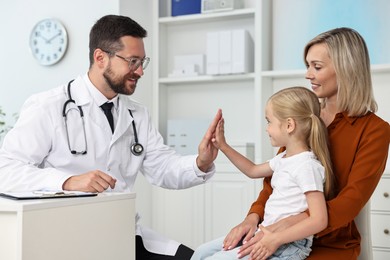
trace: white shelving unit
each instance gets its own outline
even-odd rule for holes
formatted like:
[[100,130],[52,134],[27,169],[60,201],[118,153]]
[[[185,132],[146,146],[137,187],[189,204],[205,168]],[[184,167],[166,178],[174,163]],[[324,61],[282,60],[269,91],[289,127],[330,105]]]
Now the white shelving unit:
[[[153,117],[165,139],[168,119],[212,119],[218,108],[222,108],[226,122],[226,135],[230,143],[254,160],[261,161],[269,158],[273,152],[264,128],[264,102],[272,92],[272,86],[262,87],[263,82],[261,71],[270,69],[270,56],[268,51],[271,35],[260,28],[268,28],[271,15],[270,1],[246,1],[244,8],[230,11],[170,17],[170,0],[154,1],[153,15],[154,19],[153,34],[154,38],[153,57],[154,87],[153,91],[154,101]],[[153,205],[159,217],[152,220],[154,228],[190,246],[195,247],[206,241],[223,235],[243,218],[261,188],[261,181],[254,181],[241,174],[233,167],[227,167],[226,160],[221,155],[216,162],[217,172],[211,183],[192,189],[181,191],[165,191],[157,188],[153,190]],[[194,77],[171,78],[167,76],[173,71],[174,55],[206,54],[206,36],[208,31],[243,29],[248,31],[254,43],[254,70],[249,73],[222,75],[201,75]],[[232,207],[238,208],[236,213],[228,215]],[[221,216],[226,216],[224,222],[219,221]],[[168,224],[167,219],[176,226]],[[186,208],[191,213],[185,213]]]
[[[219,107],[224,112],[226,139],[245,154],[256,162],[262,162],[272,157],[275,151],[271,146],[265,130],[264,109],[266,101],[271,94],[283,88],[296,85],[308,86],[308,82],[305,78],[305,70],[273,70],[272,61],[273,20],[277,16],[272,8],[272,0],[252,1],[245,1],[245,8],[232,11],[170,17],[170,0],[153,1],[153,117],[163,136],[167,137],[167,122],[171,119],[211,119]],[[193,248],[204,242],[226,234],[231,228],[243,220],[251,204],[257,197],[262,187],[261,180],[252,181],[232,167],[226,167],[226,161],[220,158],[216,161],[217,173],[210,183],[191,189],[180,191],[168,191],[157,188],[153,190],[153,216],[153,228]],[[202,75],[194,77],[178,78],[167,77],[173,71],[174,55],[206,54],[206,32],[226,29],[246,29],[254,42],[254,71],[246,74],[228,75]],[[374,88],[380,109],[379,116],[390,122],[390,106],[384,97],[390,96],[387,85],[390,80],[390,65],[372,65]],[[375,238],[377,234],[373,232],[374,250],[378,250],[378,259],[388,259],[390,248],[390,235],[382,231],[387,247],[376,245]],[[385,210],[375,210],[374,214],[381,215],[380,223],[386,224],[390,216],[387,206],[382,203],[380,207],[385,207]],[[380,258],[379,255],[386,254],[387,258]],[[237,209],[236,213],[232,214],[232,209]]]
[[372,197],[371,202],[371,213],[372,211],[371,219],[372,241],[374,253],[374,259],[382,260],[390,259],[390,220],[389,222],[390,216],[390,173],[388,172],[383,175],[383,176],[377,188]]

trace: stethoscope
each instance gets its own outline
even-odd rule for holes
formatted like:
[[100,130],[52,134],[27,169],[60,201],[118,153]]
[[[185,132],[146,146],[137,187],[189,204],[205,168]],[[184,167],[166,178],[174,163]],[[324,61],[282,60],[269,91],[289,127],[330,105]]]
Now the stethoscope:
[[[77,151],[71,148],[68,128],[67,119],[67,113],[73,109],[75,109],[76,108],[72,108],[67,111],[67,107],[69,103],[72,103],[76,105],[75,101],[72,99],[71,92],[71,83],[75,80],[71,80],[67,85],[68,99],[64,104],[63,106],[63,110],[62,114],[64,119],[67,138],[68,146],[70,153],[76,155],[83,155],[87,154],[87,142],[85,126],[84,118],[84,114],[82,109],[81,106],[77,106],[80,116],[82,122],[84,139],[84,149],[80,151]],[[135,142],[131,145],[130,149],[133,155],[138,156],[139,156],[143,153],[144,149],[144,147],[138,141],[138,137],[136,129],[134,117],[133,116],[131,110],[128,110],[130,114],[130,115],[133,119],[132,124],[134,135],[134,140]]]

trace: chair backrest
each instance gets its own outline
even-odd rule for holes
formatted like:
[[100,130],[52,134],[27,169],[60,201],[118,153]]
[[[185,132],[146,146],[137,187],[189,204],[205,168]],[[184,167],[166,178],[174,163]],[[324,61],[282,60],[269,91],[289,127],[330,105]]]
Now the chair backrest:
[[355,218],[355,225],[356,223],[358,229],[361,236],[361,252],[358,258],[358,260],[373,260],[372,244],[371,237],[371,228],[370,201],[368,201],[364,208],[360,211],[359,215]]

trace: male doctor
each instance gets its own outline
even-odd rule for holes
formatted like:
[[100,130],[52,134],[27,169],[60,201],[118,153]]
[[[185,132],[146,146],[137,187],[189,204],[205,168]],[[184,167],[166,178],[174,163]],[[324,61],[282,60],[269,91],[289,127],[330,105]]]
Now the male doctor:
[[[103,192],[107,190],[131,192],[133,188],[138,171],[142,172],[150,183],[166,188],[181,189],[201,184],[210,178],[214,172],[214,161],[218,153],[211,142],[215,127],[222,115],[219,110],[199,146],[199,154],[192,156],[180,156],[164,144],[161,136],[151,122],[149,113],[144,106],[127,97],[134,93],[138,80],[143,74],[150,60],[145,55],[143,39],[148,34],[140,25],[128,17],[112,15],[102,17],[96,22],[90,33],[89,51],[90,67],[87,73],[78,77],[73,81],[52,90],[32,96],[25,103],[20,113],[19,120],[5,138],[0,153],[0,191],[27,191],[47,189],[52,190],[71,190],[89,192]],[[176,242],[170,241],[162,248],[155,248],[153,240],[158,238],[157,234],[137,226],[136,259],[189,259],[194,251]],[[100,107],[106,103],[110,103],[108,109]]]

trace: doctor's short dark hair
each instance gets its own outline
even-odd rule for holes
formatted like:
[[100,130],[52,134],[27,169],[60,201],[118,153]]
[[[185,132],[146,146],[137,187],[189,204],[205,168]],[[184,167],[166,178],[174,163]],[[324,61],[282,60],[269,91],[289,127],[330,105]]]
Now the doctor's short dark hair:
[[89,49],[89,54],[90,66],[94,63],[93,55],[94,51],[99,48],[103,50],[108,51],[114,53],[121,50],[123,46],[120,40],[121,37],[126,36],[131,36],[137,38],[143,38],[147,37],[147,31],[140,25],[135,21],[130,18],[125,16],[115,15],[106,15],[101,18],[95,23],[90,32]]

